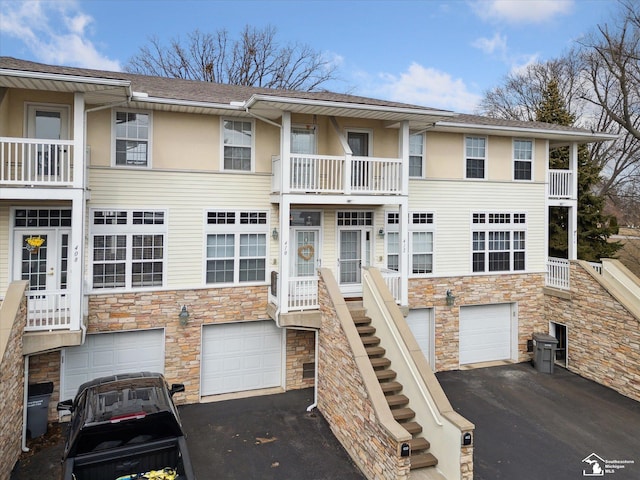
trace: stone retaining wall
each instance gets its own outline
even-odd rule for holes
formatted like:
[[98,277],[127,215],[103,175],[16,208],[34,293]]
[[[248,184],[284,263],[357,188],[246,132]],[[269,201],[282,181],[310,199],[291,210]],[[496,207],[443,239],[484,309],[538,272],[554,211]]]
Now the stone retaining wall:
[[568,342],[567,354],[568,370],[611,388],[640,402],[640,319],[626,309],[588,272],[578,262],[572,262],[570,275],[571,283],[570,295],[554,294],[550,291],[545,297],[545,314],[547,322],[554,322],[566,325]]

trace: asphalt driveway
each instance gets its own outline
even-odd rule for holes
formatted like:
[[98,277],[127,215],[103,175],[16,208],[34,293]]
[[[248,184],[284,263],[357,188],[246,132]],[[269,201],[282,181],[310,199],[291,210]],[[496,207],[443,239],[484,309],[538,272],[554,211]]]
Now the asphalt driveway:
[[[553,374],[540,373],[527,363],[513,365],[436,373],[437,377],[455,410],[475,424],[474,480],[497,480],[585,479],[596,476],[617,480],[640,479],[640,404],[609,389],[557,367]],[[596,466],[595,475],[593,468],[596,461],[602,469],[601,473]]]

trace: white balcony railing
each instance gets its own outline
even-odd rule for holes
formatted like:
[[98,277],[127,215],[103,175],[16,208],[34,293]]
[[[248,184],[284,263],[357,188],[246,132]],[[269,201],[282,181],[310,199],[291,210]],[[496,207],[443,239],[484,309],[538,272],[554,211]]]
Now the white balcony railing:
[[549,257],[547,260],[547,269],[545,282],[547,286],[565,290],[570,290],[570,264],[569,260],[560,258]]
[[549,198],[566,199],[575,198],[573,190],[573,172],[570,170],[549,170],[548,174],[549,182]]
[[400,289],[401,291],[400,284],[401,286],[400,277],[400,273],[396,271],[384,268],[381,268],[380,270],[382,277],[391,293],[398,303],[400,300]]
[[71,319],[69,301],[69,297],[66,290],[54,291],[28,291],[26,295],[27,297],[27,322],[25,330],[30,331],[44,331],[64,329],[70,329],[71,325]]
[[288,298],[288,310],[307,310],[319,308],[318,295],[318,277],[293,277],[289,279]]
[[[317,155],[295,155],[290,155],[290,170],[288,190],[292,192],[311,193],[335,193],[394,194],[400,194],[402,190],[402,163],[400,159],[390,158],[362,157]],[[282,191],[282,165],[280,156],[273,156],[272,161],[273,181],[272,188],[274,192]]]
[[71,186],[73,181],[73,141],[65,140],[33,139],[21,138],[0,137],[0,185],[10,185]]

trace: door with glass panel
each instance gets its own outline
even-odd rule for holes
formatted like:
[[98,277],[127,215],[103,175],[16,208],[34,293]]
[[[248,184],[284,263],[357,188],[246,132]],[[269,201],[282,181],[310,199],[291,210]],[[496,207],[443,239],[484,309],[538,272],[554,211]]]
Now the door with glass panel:
[[362,268],[370,265],[371,253],[371,239],[372,233],[371,229],[363,228],[347,228],[339,230],[339,282],[341,287],[341,291],[346,295],[360,295],[362,291],[361,281],[362,277]]
[[291,187],[296,190],[312,191],[319,188],[316,164],[316,160],[312,157],[316,152],[316,143],[315,128],[312,126],[293,126],[291,130],[291,154],[292,158],[291,167]]
[[364,157],[370,156],[370,136],[368,132],[358,131],[348,131],[347,136],[348,144],[352,152],[351,187],[355,190],[367,190],[370,184],[370,166],[368,161]]
[[[68,140],[68,107],[64,106],[36,105],[28,105],[27,110],[27,136],[32,139],[47,140]],[[68,153],[67,148],[57,144],[51,144],[44,142],[37,142],[32,148],[30,157],[32,162],[28,169],[31,173],[31,178],[39,178],[58,177],[63,173],[65,157]],[[66,172],[67,177],[70,172]]]
[[318,270],[321,266],[321,252],[320,239],[321,211],[304,211],[295,209],[291,211],[290,220],[291,231],[290,236],[293,247],[293,254],[290,266],[289,308],[293,309],[316,308],[318,303],[317,295],[318,277]]

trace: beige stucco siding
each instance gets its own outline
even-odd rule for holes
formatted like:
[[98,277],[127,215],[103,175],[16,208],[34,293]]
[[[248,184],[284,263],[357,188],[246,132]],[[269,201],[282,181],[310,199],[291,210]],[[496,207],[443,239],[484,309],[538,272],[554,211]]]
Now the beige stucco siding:
[[0,136],[17,137],[27,137],[26,126],[26,105],[30,103],[60,106],[65,106],[69,107],[69,136],[72,137],[73,128],[72,130],[71,120],[73,117],[73,94],[15,89],[11,89],[8,94],[8,100],[1,103],[8,105],[3,108],[0,132]]
[[434,276],[453,276],[471,274],[471,216],[473,212],[524,212],[527,216],[526,251],[526,267],[528,272],[544,272],[546,259],[545,225],[546,219],[546,208],[544,202],[544,183],[510,183],[412,180],[410,184],[409,209],[435,213],[434,264]]
[[[234,210],[271,210],[268,194],[271,176],[214,173],[210,174],[173,171],[142,171],[130,169],[91,169],[90,174],[91,199],[89,208],[163,209],[167,211],[168,230],[167,245],[168,251],[166,288],[204,287],[205,250],[204,227],[207,210],[225,209]],[[268,241],[273,242],[269,234]]]
[[9,221],[9,207],[7,203],[0,202],[0,299],[4,294],[8,286],[9,278],[9,264],[10,260],[9,255],[10,234]]

